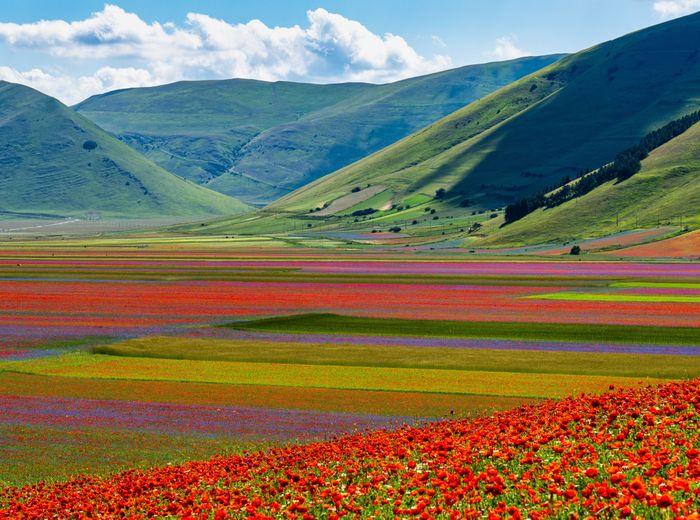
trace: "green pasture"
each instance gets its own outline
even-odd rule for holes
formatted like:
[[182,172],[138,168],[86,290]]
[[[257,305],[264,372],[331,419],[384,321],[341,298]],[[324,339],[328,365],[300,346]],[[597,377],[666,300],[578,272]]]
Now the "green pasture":
[[512,350],[500,350],[394,346],[373,346],[367,337],[367,345],[315,343],[290,343],[277,341],[204,339],[169,337],[146,337],[96,347],[92,350],[98,354],[128,357],[232,362],[369,367],[435,369],[498,372],[621,376],[626,377],[684,378],[700,376],[700,356],[652,355]]
[[234,322],[225,326],[240,330],[295,333],[301,334],[306,333],[350,334],[466,338],[486,338],[565,341],[591,341],[652,344],[698,345],[698,333],[696,328],[688,327],[664,327],[597,324],[593,327],[589,324],[483,322],[473,322],[360,317],[332,314],[299,314],[264,319]]

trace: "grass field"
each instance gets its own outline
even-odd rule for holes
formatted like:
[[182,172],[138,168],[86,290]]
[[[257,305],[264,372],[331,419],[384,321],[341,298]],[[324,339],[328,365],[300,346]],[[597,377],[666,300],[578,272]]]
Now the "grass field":
[[[360,334],[377,334],[446,337],[494,338],[514,339],[583,341],[652,343],[697,344],[697,329],[689,327],[667,327],[600,325],[593,327],[583,324],[483,322],[435,320],[418,320],[369,318],[327,314],[308,314],[235,322],[226,326],[242,330],[291,332],[295,333],[342,332]],[[583,298],[575,301],[587,301]]]

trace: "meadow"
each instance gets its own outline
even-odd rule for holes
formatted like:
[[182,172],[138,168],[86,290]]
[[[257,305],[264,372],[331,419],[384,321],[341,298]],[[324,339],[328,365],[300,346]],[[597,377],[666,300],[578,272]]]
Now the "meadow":
[[0,481],[10,486],[64,480],[82,473],[107,478],[124,469],[143,469],[337,438],[345,435],[475,417],[579,394],[600,394],[614,387],[637,388],[699,377],[700,266],[694,263],[588,262],[509,257],[470,261],[449,252],[413,253],[355,249],[333,251],[226,240],[155,240],[142,247],[148,239],[115,239],[20,242],[0,248],[0,462]]

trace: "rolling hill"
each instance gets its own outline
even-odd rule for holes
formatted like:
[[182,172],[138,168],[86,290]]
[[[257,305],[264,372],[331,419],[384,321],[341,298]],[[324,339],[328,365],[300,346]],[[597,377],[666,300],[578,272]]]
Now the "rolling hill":
[[689,130],[655,150],[642,163],[641,171],[622,182],[610,181],[585,195],[549,209],[539,209],[522,219],[496,231],[481,244],[515,245],[540,243],[550,241],[568,241],[615,233],[619,230],[652,227],[667,224],[700,228],[700,124],[696,124]]
[[76,110],[115,135],[167,170],[216,190],[255,204],[268,203],[322,176],[353,162],[394,142],[483,96],[556,61],[562,55],[555,55],[469,66],[383,85],[355,83],[322,85],[237,79],[218,81],[181,82],[158,87],[128,89],[92,97],[76,106]]
[[[435,204],[468,210],[500,207],[521,197],[558,183],[562,177],[606,164],[619,152],[635,143],[649,131],[700,107],[700,13],[648,28],[569,56],[453,113],[437,122],[370,156],[304,187],[272,204],[268,210],[284,213],[307,213],[315,208],[328,206],[368,185],[374,188],[370,198],[378,204],[404,205],[420,196],[431,197],[441,188],[446,194]],[[355,205],[343,206],[342,215],[368,204],[359,197]]]
[[234,214],[248,207],[239,201],[188,182],[166,171],[55,99],[27,87],[0,81],[0,212],[29,213],[76,216],[91,213],[134,217],[208,215]]

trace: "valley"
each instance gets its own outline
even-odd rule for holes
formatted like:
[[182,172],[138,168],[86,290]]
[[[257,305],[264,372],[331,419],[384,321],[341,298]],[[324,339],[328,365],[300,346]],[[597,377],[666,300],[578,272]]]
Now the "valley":
[[[50,19],[49,4],[10,6],[0,19],[0,85],[0,519],[297,519],[484,519],[613,518],[698,520],[700,473],[700,15],[685,2],[576,3],[434,2],[421,11],[410,1],[386,17],[386,3],[338,2],[347,12],[364,13],[368,25],[318,6],[297,23],[299,2],[229,6],[227,2],[152,2],[128,9],[109,4],[81,16],[90,1],[63,7],[73,20]],[[26,58],[38,68],[18,70],[11,64]]]

